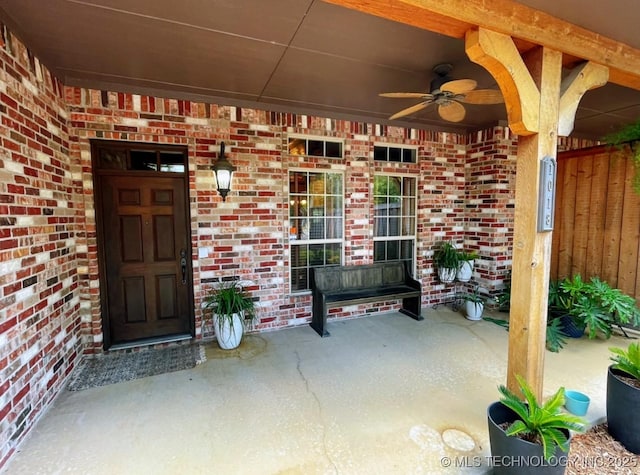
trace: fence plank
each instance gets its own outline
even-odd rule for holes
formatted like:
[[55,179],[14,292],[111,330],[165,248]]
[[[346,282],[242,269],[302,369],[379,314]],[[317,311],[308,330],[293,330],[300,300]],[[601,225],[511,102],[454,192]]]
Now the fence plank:
[[618,286],[623,292],[631,295],[635,295],[636,289],[636,282],[638,262],[638,241],[640,237],[640,199],[633,189],[633,184],[634,168],[632,160],[626,160],[623,204],[622,207],[622,226],[619,257]]
[[590,206],[590,213],[589,224],[587,229],[588,235],[585,276],[600,276],[602,273],[602,258],[606,208],[607,196],[607,188],[609,169],[609,154],[602,152],[594,155],[593,164],[593,177],[591,189]]
[[626,165],[624,155],[618,151],[614,151],[611,155],[609,163],[608,192],[608,197],[606,205],[607,209],[605,221],[605,226],[603,243],[602,266],[602,274],[601,278],[616,288],[618,284],[618,264],[620,248],[621,231],[622,223],[622,208],[624,201],[624,188]]
[[575,199],[573,235],[573,249],[571,263],[571,275],[579,274],[585,276],[586,269],[587,243],[589,238],[588,231],[590,216],[590,202],[593,162],[593,156],[582,156],[577,161],[576,192]]
[[558,257],[558,278],[562,278],[571,275],[571,271],[573,248],[573,232],[575,217],[575,206],[577,171],[577,160],[563,160],[563,181],[561,185],[563,188],[563,199],[560,209],[556,208],[556,216],[560,218],[559,227],[559,243],[557,251]]

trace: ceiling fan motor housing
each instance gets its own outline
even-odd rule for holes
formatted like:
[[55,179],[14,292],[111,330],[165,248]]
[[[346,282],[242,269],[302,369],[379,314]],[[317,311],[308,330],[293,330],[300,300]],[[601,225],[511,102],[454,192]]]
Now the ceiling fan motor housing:
[[444,84],[453,80],[449,75],[444,75],[446,76],[440,76],[436,78],[433,79],[430,84],[430,93],[433,94],[437,94],[441,92],[440,88]]
[[435,94],[440,93],[441,86],[447,82],[454,80],[449,74],[453,70],[453,65],[449,63],[442,63],[434,66],[433,71],[437,76],[431,81],[430,86],[430,93]]

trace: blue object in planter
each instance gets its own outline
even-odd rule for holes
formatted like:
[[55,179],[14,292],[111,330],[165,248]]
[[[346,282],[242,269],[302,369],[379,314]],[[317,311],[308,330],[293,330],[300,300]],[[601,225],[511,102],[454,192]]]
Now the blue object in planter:
[[565,408],[570,412],[575,415],[580,416],[584,416],[587,412],[590,401],[590,398],[586,395],[578,391],[566,390],[565,393]]

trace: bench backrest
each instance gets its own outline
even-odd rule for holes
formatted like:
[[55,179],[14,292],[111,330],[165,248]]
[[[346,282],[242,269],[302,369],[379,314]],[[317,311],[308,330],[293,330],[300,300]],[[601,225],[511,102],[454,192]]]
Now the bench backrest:
[[399,261],[351,266],[334,266],[318,268],[313,268],[314,274],[315,288],[320,291],[325,292],[331,292],[345,290],[352,290],[381,287],[405,283],[405,270],[404,263]]

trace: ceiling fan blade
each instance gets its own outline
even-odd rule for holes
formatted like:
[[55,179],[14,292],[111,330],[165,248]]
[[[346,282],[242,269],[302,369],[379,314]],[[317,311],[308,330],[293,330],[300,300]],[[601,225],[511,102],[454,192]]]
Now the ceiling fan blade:
[[446,103],[438,106],[438,112],[442,119],[446,120],[450,122],[459,122],[463,120],[466,114],[465,109],[463,105],[455,101],[450,101]]
[[432,95],[427,93],[423,93],[401,92],[392,92],[388,93],[381,93],[378,95],[382,97],[397,98],[422,98],[426,100],[432,99]]
[[444,83],[440,88],[441,91],[448,92],[455,94],[466,94],[472,90],[477,86],[477,81],[470,79],[463,79],[459,80],[455,80]]
[[419,111],[427,107],[431,102],[429,101],[425,101],[423,102],[418,104],[402,110],[396,113],[389,118],[391,120],[405,116]]
[[462,102],[472,104],[497,104],[504,103],[504,98],[499,90],[487,89],[480,90],[473,90],[465,94],[464,97],[459,99]]

